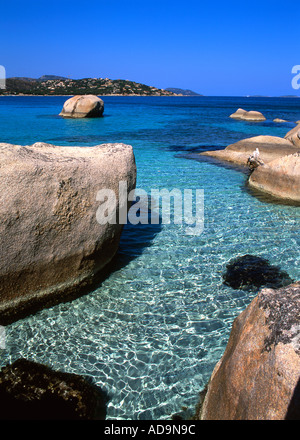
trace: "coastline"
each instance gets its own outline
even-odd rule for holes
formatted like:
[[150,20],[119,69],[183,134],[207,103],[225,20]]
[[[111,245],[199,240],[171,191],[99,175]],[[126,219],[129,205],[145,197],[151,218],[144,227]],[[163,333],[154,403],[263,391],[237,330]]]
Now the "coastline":
[[[274,96],[266,97],[262,96],[258,97],[253,96],[235,95],[234,96],[228,95],[175,95],[177,94],[169,95],[159,95],[155,94],[151,95],[147,94],[98,94],[94,96],[107,96],[111,97],[114,96],[118,96],[131,97],[129,96],[138,97],[138,96],[145,97],[168,97],[197,98],[238,98],[247,99],[251,98],[256,99],[281,99],[288,100],[299,99],[300,96],[294,96],[290,97],[286,96]],[[24,96],[28,97],[32,96],[43,97],[41,96],[50,97],[60,96],[63,97],[68,97],[75,96],[72,94],[41,94],[43,95],[37,94],[0,94],[0,98],[3,97],[7,97]]]
[[[181,95],[159,95],[153,94],[155,95],[143,94],[130,94],[126,95],[122,94],[106,94],[108,95],[99,94],[94,96],[118,96],[131,97],[129,96],[138,97],[138,96],[145,97],[183,97],[187,98],[194,97],[200,97],[195,95],[191,96]],[[63,97],[70,97],[75,95],[67,95],[51,94],[47,95],[45,94],[41,95],[35,94],[1,94],[0,97],[9,97],[24,96],[29,97],[27,96],[32,96],[43,97],[41,96],[50,97],[60,96]]]
[[[171,411],[187,419],[197,399],[197,390],[202,388],[209,379],[208,369],[221,358],[229,330],[229,323],[255,293],[239,294],[239,310],[221,298],[236,294],[222,283],[221,278],[227,259],[241,254],[262,255],[270,259],[273,264],[279,264],[295,278],[298,274],[293,262],[298,258],[297,249],[289,244],[297,239],[295,224],[300,215],[296,212],[290,216],[292,208],[276,206],[272,209],[252,198],[244,184],[246,177],[228,170],[240,168],[233,163],[223,161],[218,168],[204,164],[201,168],[191,161],[181,162],[175,157],[177,151],[192,151],[211,137],[217,143],[238,140],[240,134],[213,131],[216,118],[212,121],[206,100],[144,100],[145,95],[98,95],[103,96],[125,96],[124,100],[117,100],[114,109],[127,103],[125,111],[112,111],[99,131],[99,124],[86,124],[88,131],[84,131],[80,123],[64,124],[57,118],[52,118],[53,109],[63,100],[47,100],[51,96],[69,97],[73,95],[23,95],[1,95],[26,97],[20,100],[0,101],[2,112],[8,115],[2,119],[2,135],[10,139],[19,136],[21,145],[32,138],[49,140],[54,145],[83,145],[124,138],[134,145],[142,184],[155,182],[158,187],[205,188],[207,200],[206,213],[214,222],[206,228],[206,237],[200,243],[191,236],[188,244],[179,227],[162,228],[149,226],[126,229],[121,244],[121,261],[113,275],[105,279],[104,288],[77,299],[75,304],[58,305],[10,326],[6,358],[16,356],[15,348],[26,357],[29,351],[23,336],[29,328],[32,335],[30,350],[41,364],[49,357],[51,364],[62,370],[69,361],[74,372],[87,372],[108,390],[115,389],[108,415],[114,417],[135,418],[140,413],[155,420],[171,417],[163,405],[168,404]],[[77,359],[75,359],[84,325],[88,320],[91,343],[81,348]],[[61,206],[69,207],[68,184],[64,176],[65,185],[60,188]],[[218,120],[227,121],[227,110],[231,104],[220,102]],[[190,315],[192,335],[185,331],[186,316],[184,310],[193,310],[194,315]],[[291,218],[295,221],[287,221],[280,236],[280,248],[272,245],[278,238],[278,231],[282,226],[282,218]],[[195,379],[193,366],[199,365],[198,346],[204,367]],[[127,360],[124,368],[122,362],[130,351],[142,354],[143,363],[135,356]],[[169,366],[173,363],[172,380],[180,387],[181,395],[176,394],[177,388],[170,386]],[[131,374],[129,379],[117,387],[119,376],[128,370]],[[127,323],[135,321],[138,325],[130,327],[135,343],[128,339]],[[262,229],[265,233],[264,248],[254,237],[259,237]],[[217,159],[198,155],[201,161],[217,163]],[[218,99],[211,99],[209,110],[216,111]],[[215,306],[220,308],[220,315],[216,317],[211,314]],[[30,96],[45,96],[45,100],[31,101]],[[143,101],[126,99],[128,96],[143,96]],[[161,126],[153,126],[152,117],[162,122]],[[171,347],[163,343],[168,337],[173,338]],[[197,380],[197,386],[191,390],[191,380]],[[146,398],[142,402],[136,391],[140,391]],[[147,405],[152,397],[158,405]],[[125,134],[120,128],[124,123],[128,129]],[[257,219],[251,225],[251,234],[249,230],[250,218]],[[186,122],[182,130],[177,120]],[[181,295],[186,307],[177,307],[181,302]],[[174,336],[174,320],[179,329]],[[128,403],[120,407],[120,403],[125,397]],[[65,345],[70,353],[66,362]],[[145,111],[141,112],[140,105],[147,104]],[[281,101],[277,106],[277,112],[283,108]],[[265,221],[273,227],[265,229]],[[221,317],[222,310],[226,315],[226,321]],[[29,129],[23,131],[22,121]],[[66,333],[65,328],[72,328],[72,332]],[[182,374],[183,367],[187,372],[184,378]],[[228,129],[234,125],[229,119]],[[15,131],[17,117],[20,123]],[[154,360],[151,355],[154,351],[157,355]],[[290,256],[284,261],[282,254]],[[156,339],[163,342],[156,346]],[[214,285],[214,297],[210,295]],[[183,352],[183,344],[189,352]],[[249,172],[245,165],[244,174]],[[237,238],[232,239],[233,232]]]

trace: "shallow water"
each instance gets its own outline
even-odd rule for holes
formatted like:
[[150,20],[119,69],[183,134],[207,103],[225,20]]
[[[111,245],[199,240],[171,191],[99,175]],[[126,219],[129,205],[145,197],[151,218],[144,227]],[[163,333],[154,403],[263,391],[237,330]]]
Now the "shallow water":
[[[224,352],[233,320],[249,303],[257,292],[235,290],[223,284],[222,277],[227,262],[238,255],[251,254],[261,256],[288,272],[292,279],[299,279],[299,231],[300,209],[295,207],[269,203],[252,195],[245,187],[247,175],[240,170],[216,165],[208,161],[187,160],[185,155],[211,147],[220,148],[243,138],[263,134],[282,136],[295,125],[272,123],[275,116],[292,121],[300,119],[300,100],[267,98],[229,98],[105,97],[105,115],[102,119],[80,120],[65,120],[57,116],[66,97],[0,97],[0,141],[26,145],[39,141],[62,145],[76,145],[89,146],[107,142],[121,142],[133,145],[138,171],[138,187],[150,192],[152,188],[204,189],[205,201],[204,232],[198,236],[187,235],[184,225],[169,224],[125,226],[114,270],[95,291],[72,302],[55,306],[6,327],[6,349],[0,352],[1,366],[22,356],[46,364],[56,369],[90,376],[110,394],[107,419],[168,419],[176,412],[187,418],[193,413],[199,393],[206,384],[215,365]],[[239,107],[261,111],[269,118],[264,123],[248,123],[227,118]]]

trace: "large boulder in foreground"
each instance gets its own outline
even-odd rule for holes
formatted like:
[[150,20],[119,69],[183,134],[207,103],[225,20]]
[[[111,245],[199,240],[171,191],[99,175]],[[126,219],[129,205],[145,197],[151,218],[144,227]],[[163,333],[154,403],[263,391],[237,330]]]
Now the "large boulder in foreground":
[[0,402],[1,408],[0,415],[0,419],[5,420],[103,420],[106,418],[106,407],[108,399],[107,394],[98,387],[85,378],[78,375],[53,370],[47,366],[21,358],[10,365],[3,367],[0,373]]
[[250,187],[272,196],[278,199],[293,203],[300,203],[300,153],[295,153],[293,154],[279,158],[263,166],[260,166],[254,170],[249,179],[248,183]]
[[127,181],[128,191],[134,189],[136,180],[136,166],[132,147],[124,144],[107,144],[90,147],[62,147],[41,143],[37,143],[31,146],[0,144],[0,213],[1,217],[0,230],[1,243],[0,260],[0,324],[5,324],[33,311],[77,295],[80,291],[89,289],[100,272],[112,259],[117,251],[123,224],[99,224],[96,217],[100,202],[96,200],[98,191],[106,188],[112,190],[116,196],[117,210],[119,206],[119,181]]
[[300,308],[300,282],[275,290],[267,288],[261,290],[259,294],[241,314],[235,319],[227,346],[223,356],[216,366],[212,374],[202,406],[195,417],[205,420],[267,420],[300,419],[300,383],[299,379],[300,365],[300,328],[299,324]]
[[231,118],[240,120],[256,122],[265,121],[266,119],[264,115],[260,112],[256,111],[246,111],[240,108],[236,111],[236,112],[230,115]]
[[289,140],[295,147],[300,148],[300,124],[299,124],[291,130],[285,135],[285,139]]
[[65,102],[62,110],[60,116],[71,118],[90,118],[99,117],[103,115],[104,109],[104,104],[103,100],[98,97],[94,95],[77,95],[70,98]]
[[242,140],[230,145],[223,150],[209,151],[201,153],[199,154],[201,155],[213,157],[219,160],[223,161],[223,160],[237,164],[247,166],[248,159],[257,148],[259,152],[259,157],[265,164],[283,156],[295,153],[298,150],[289,140],[273,136],[256,136],[254,137]]

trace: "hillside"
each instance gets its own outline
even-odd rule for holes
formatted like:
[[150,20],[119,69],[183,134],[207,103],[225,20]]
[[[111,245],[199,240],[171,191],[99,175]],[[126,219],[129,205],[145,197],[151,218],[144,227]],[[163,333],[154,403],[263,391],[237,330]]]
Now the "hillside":
[[204,96],[193,91],[188,89],[174,88],[168,88],[164,89],[178,95],[189,96]]
[[6,79],[6,89],[0,91],[0,95],[18,95],[22,94],[29,95],[81,95],[85,94],[104,95],[127,95],[166,96],[175,96],[176,93],[127,80],[120,80],[122,79],[113,80],[106,78],[85,78],[76,80],[62,77],[58,77],[51,75],[45,75],[37,79],[18,77]]

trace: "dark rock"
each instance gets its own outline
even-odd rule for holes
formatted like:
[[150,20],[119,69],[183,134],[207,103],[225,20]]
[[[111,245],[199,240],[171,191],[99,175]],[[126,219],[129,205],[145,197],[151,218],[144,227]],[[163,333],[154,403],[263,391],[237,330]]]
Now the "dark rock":
[[89,379],[78,375],[62,372],[57,372],[44,365],[39,364],[25,359],[19,359],[12,364],[2,368],[0,375],[0,419],[5,420],[78,420],[104,420],[106,417],[106,406],[108,399],[107,394],[98,387],[91,383]]
[[293,281],[287,273],[276,266],[270,265],[269,261],[261,257],[250,255],[247,255],[235,258],[228,263],[226,267],[227,269],[225,274],[223,275],[224,283],[235,289],[245,289],[258,288],[262,286],[276,288],[286,286],[292,283]]
[[172,415],[171,418],[172,420],[176,421],[180,420],[184,420],[182,416],[183,415],[178,414],[180,413],[176,413]]

